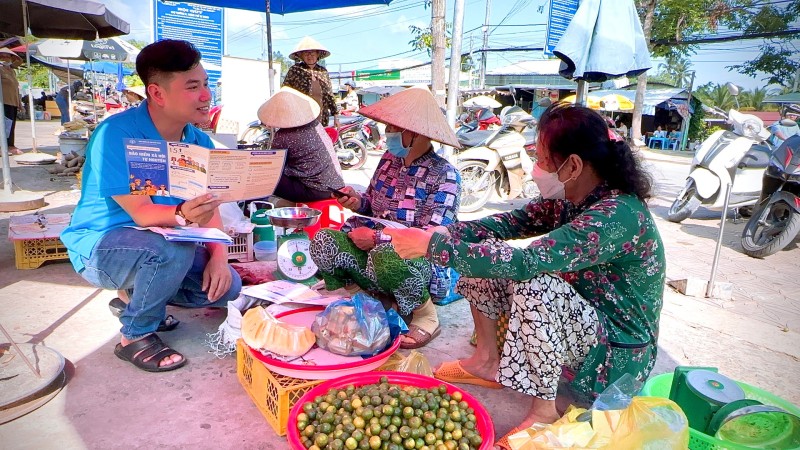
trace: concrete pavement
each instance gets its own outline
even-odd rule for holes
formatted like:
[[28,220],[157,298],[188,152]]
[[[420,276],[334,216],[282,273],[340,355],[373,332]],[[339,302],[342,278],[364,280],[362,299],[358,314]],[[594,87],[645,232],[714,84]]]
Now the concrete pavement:
[[[13,245],[4,239],[0,243],[0,321],[18,342],[40,343],[60,351],[68,360],[69,384],[48,404],[14,421],[0,425],[0,449],[99,448],[213,448],[286,449],[286,440],[275,435],[237,381],[235,358],[215,359],[202,344],[206,333],[214,332],[225,316],[221,311],[169,309],[182,323],[176,331],[161,334],[165,341],[187,355],[189,365],[172,373],[150,374],[135,369],[112,354],[118,339],[119,322],[108,312],[107,303],[115,294],[88,286],[66,262],[49,263],[36,270],[17,271],[14,267]],[[772,392],[800,405],[800,290],[795,283],[800,259],[796,242],[783,251],[762,260],[752,259],[740,252],[739,238],[742,224],[727,223],[717,279],[734,283],[733,297],[731,301],[686,297],[667,288],[661,322],[660,353],[654,374],[671,371],[677,364],[716,366],[724,374]],[[703,210],[681,224],[671,224],[664,219],[676,181],[656,180],[665,186],[651,204],[667,250],[668,278],[709,277],[720,213]],[[460,301],[438,309],[443,325],[442,335],[422,351],[433,365],[470,354],[467,303]],[[48,203],[44,212],[70,212],[79,197],[72,178],[50,177],[42,166],[12,167],[12,178],[19,187],[44,194]],[[517,423],[521,408],[527,407],[527,399],[518,393],[465,387],[485,404],[495,423],[496,433],[501,436]],[[57,150],[56,123],[37,123],[38,145],[52,154]],[[376,165],[374,156],[362,170],[345,173],[349,183],[364,186]],[[478,214],[462,214],[462,221],[524,204],[523,199],[509,202],[494,202]],[[688,158],[642,152],[651,164],[688,164]],[[30,143],[29,124],[24,122],[17,125],[18,143],[23,148]],[[0,237],[7,234],[9,214],[0,214]]]

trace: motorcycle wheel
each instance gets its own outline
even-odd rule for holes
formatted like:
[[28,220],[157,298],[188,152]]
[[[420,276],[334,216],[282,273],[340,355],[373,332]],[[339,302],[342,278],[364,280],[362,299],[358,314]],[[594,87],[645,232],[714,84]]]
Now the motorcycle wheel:
[[462,180],[462,190],[459,211],[468,213],[477,211],[482,208],[489,199],[496,188],[499,176],[496,171],[490,174],[480,186],[476,185],[487,170],[487,162],[476,160],[467,160],[458,163],[458,167]]
[[800,214],[796,213],[791,207],[782,202],[777,202],[758,207],[754,212],[753,216],[749,219],[743,231],[742,238],[742,245],[746,255],[757,258],[763,258],[781,250],[794,240],[800,230]]
[[342,170],[352,170],[361,168],[367,162],[367,154],[365,145],[360,141],[356,139],[343,139],[341,142],[341,149],[338,144],[335,149]]
[[698,198],[695,185],[693,180],[687,180],[687,184],[677,197],[668,210],[667,219],[672,222],[679,223],[692,215],[697,209],[702,201]]

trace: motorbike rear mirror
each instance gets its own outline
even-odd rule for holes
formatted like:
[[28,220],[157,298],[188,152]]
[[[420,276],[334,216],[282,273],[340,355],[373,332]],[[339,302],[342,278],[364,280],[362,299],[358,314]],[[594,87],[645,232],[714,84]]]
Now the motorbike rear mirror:
[[738,96],[740,92],[740,88],[734,84],[730,82],[726,82],[726,87],[730,95],[734,96],[734,97]]

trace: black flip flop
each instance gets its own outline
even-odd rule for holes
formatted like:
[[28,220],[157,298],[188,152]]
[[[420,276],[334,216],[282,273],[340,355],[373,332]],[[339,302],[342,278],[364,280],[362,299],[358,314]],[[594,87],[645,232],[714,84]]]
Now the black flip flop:
[[[164,320],[161,321],[156,331],[159,332],[166,332],[174,330],[180,323],[180,321],[176,319],[171,315],[167,315]],[[126,303],[119,298],[114,298],[109,303],[109,308],[112,314],[116,317],[120,317],[127,305]]]
[[[155,334],[152,334],[124,346],[117,344],[114,351],[115,355],[119,358],[129,362],[138,368],[150,372],[164,372],[177,369],[185,365],[187,361],[186,357],[169,347]],[[159,366],[160,361],[173,355],[178,355],[182,358],[180,362],[164,366]]]

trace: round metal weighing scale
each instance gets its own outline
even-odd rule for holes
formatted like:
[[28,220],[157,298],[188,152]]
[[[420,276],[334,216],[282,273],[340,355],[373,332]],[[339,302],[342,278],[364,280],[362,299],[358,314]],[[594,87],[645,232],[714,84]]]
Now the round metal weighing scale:
[[276,227],[280,227],[285,230],[283,235],[278,236],[277,261],[277,269],[276,276],[281,279],[303,283],[313,284],[318,280],[314,277],[319,269],[312,259],[309,251],[310,243],[309,237],[303,228],[316,224],[320,218],[321,210],[305,207],[285,207],[268,210],[266,212],[271,224]]
[[59,352],[39,344],[18,344],[13,342],[5,329],[0,326],[3,333],[10,342],[0,343],[0,424],[8,422],[24,415],[42,406],[57,395],[66,383],[65,360]]

